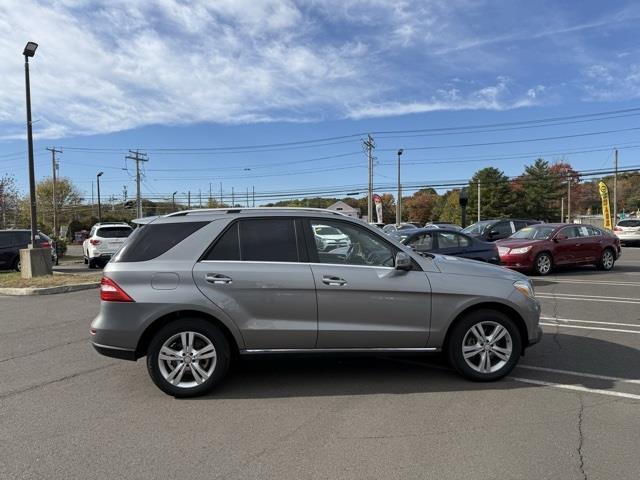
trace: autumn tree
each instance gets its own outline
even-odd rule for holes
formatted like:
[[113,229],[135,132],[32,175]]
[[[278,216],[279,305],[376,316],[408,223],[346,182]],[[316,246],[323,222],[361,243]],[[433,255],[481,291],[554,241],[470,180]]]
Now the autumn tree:
[[439,200],[437,192],[431,188],[427,188],[416,191],[411,197],[403,198],[402,204],[403,220],[407,220],[413,222],[417,222],[424,224],[434,219],[435,210]]

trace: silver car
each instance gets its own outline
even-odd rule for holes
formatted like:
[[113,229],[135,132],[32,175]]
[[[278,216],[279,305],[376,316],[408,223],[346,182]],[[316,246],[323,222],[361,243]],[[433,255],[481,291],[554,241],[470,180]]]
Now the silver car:
[[[541,340],[540,309],[532,285],[526,276],[500,267],[459,258],[436,255],[421,256],[362,221],[326,210],[253,208],[183,211],[154,219],[136,230],[105,268],[100,290],[101,308],[90,329],[94,348],[103,355],[132,360],[146,356],[149,374],[160,390],[179,398],[207,393],[223,379],[235,354],[303,353],[324,354],[337,352],[408,353],[444,351],[455,369],[470,380],[487,381],[500,379],[512,370],[525,348]],[[334,228],[349,239],[349,247],[324,252],[316,243],[313,228],[320,225]]]

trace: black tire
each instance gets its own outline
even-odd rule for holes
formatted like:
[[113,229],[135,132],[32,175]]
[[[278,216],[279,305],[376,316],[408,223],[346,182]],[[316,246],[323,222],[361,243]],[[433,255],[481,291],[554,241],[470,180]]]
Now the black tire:
[[19,256],[15,258],[12,265],[12,269],[15,271],[20,272],[21,270],[21,265],[20,258]]
[[88,264],[88,260],[87,257],[84,257],[84,264]]
[[[522,342],[520,333],[514,321],[500,311],[485,309],[472,312],[465,316],[454,325],[448,335],[447,343],[445,347],[450,365],[466,378],[475,381],[494,381],[502,378],[510,373],[517,363],[522,351]],[[503,349],[508,348],[510,339],[511,352],[506,361],[499,359],[495,353],[486,354],[494,361],[493,366],[498,367],[495,371],[481,372],[471,367],[464,358],[463,349],[463,342],[471,340],[473,335],[469,336],[470,330],[482,322],[484,323],[484,328],[490,328],[485,333],[490,336],[495,325],[501,325],[508,333],[495,344]],[[471,363],[479,362],[479,358],[475,356],[470,358]],[[482,355],[482,349],[477,355]]]
[[96,259],[89,258],[87,264],[88,262],[88,267],[89,269],[93,269],[97,268],[96,261]]
[[600,258],[596,266],[598,270],[608,271],[612,269],[615,263],[615,255],[614,251],[610,248],[605,248],[602,253]]
[[548,275],[553,269],[553,259],[548,252],[542,252],[536,256],[534,261],[533,270],[536,275],[543,276]]
[[[183,398],[199,396],[208,393],[218,385],[227,373],[230,363],[230,346],[225,336],[219,328],[206,320],[194,318],[183,318],[175,321],[163,327],[155,334],[150,343],[147,353],[147,369],[152,380],[162,391],[177,398]],[[160,367],[159,354],[164,343],[182,332],[194,332],[201,335],[213,345],[216,354],[214,369],[203,383],[190,387],[180,387],[172,384],[166,379]],[[186,378],[195,378],[190,372],[191,367],[185,367]]]

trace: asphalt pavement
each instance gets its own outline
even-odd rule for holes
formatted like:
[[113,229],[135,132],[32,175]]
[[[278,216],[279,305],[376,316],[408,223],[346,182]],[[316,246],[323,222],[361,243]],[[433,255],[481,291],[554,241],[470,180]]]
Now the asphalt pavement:
[[99,308],[96,290],[41,297],[0,297],[0,479],[73,479],[78,478],[143,479],[374,478],[637,479],[640,467],[640,248],[626,248],[612,272],[600,272],[591,267],[566,270],[534,281],[543,307],[543,341],[525,354],[520,364],[506,380],[489,384],[470,383],[454,374],[439,356],[285,357],[244,359],[233,368],[227,381],[213,394],[199,399],[177,400],[163,394],[149,380],[143,360],[134,363],[100,357],[88,344],[88,324]]

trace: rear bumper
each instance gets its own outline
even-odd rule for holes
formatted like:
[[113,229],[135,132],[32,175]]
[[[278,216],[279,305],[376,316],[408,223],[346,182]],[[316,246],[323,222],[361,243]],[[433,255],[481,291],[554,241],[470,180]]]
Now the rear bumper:
[[96,351],[102,355],[109,357],[133,361],[137,359],[135,351],[127,349],[94,343],[92,341],[92,345]]

